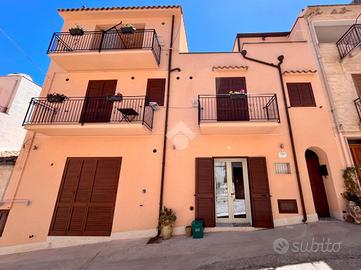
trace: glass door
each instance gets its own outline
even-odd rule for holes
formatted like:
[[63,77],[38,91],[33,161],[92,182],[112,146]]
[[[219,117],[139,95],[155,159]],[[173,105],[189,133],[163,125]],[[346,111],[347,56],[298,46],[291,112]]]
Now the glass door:
[[216,205],[215,207],[216,211],[216,219],[217,223],[251,223],[250,209],[249,190],[246,159],[216,159],[214,164],[215,168],[215,183]]

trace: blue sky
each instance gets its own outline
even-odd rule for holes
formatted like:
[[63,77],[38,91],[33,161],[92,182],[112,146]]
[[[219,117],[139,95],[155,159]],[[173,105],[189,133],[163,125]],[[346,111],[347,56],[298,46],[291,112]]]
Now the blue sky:
[[243,32],[288,31],[301,9],[308,5],[323,4],[348,3],[352,0],[223,0],[219,1],[201,0],[180,0],[176,1],[150,0],[84,0],[80,1],[62,0],[34,0],[10,1],[0,0],[0,75],[17,72],[29,74],[38,84],[42,84],[49,62],[46,52],[52,33],[61,29],[62,21],[56,12],[57,8],[74,7],[80,7],[84,4],[88,7],[113,6],[156,5],[181,4],[183,8],[189,46],[190,51],[227,51],[231,50],[236,32]]

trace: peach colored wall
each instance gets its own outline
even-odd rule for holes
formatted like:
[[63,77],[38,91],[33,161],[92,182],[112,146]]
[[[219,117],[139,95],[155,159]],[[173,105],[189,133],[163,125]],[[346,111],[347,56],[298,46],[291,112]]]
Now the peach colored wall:
[[[182,71],[172,73],[171,83],[168,142],[165,181],[164,205],[174,208],[177,214],[176,226],[190,225],[195,213],[188,208],[194,206],[195,172],[195,157],[234,156],[265,156],[267,161],[272,207],[274,219],[287,219],[301,215],[285,214],[278,214],[277,199],[296,199],[300,210],[300,201],[286,120],[285,110],[277,70],[244,60],[239,53],[179,53],[175,50],[173,68],[179,67]],[[30,205],[13,205],[3,236],[0,240],[1,246],[45,241],[47,236],[66,158],[74,156],[123,156],[113,227],[113,232],[156,228],[158,207],[161,168],[162,136],[164,125],[164,107],[155,114],[155,126],[151,135],[137,136],[45,136],[37,133],[31,141],[32,133],[28,134],[29,140],[19,159],[7,193],[4,198],[19,198],[32,200]],[[246,77],[248,93],[277,93],[281,120],[280,125],[267,133],[231,135],[220,134],[223,128],[220,123],[219,133],[210,135],[202,133],[198,125],[197,112],[194,102],[199,94],[215,94],[215,77],[223,77],[242,76]],[[305,196],[307,214],[311,215],[315,212],[304,155],[307,148],[314,149],[327,164],[331,175],[325,180],[330,209],[333,215],[339,216],[343,209],[340,195],[340,162],[337,144],[332,128],[332,124],[326,99],[318,73],[311,75],[285,76],[285,82],[312,82],[317,108],[291,108],[290,112],[293,125],[302,184]],[[80,72],[67,72],[52,62],[42,94],[55,91],[71,96],[81,96],[85,94],[87,81],[91,79],[118,79],[117,89],[125,95],[145,95],[146,78],[166,77],[167,49],[163,49],[161,68],[154,70],[139,70]],[[274,62],[280,54],[285,55],[284,69],[317,69],[309,42],[284,43],[244,44],[250,56]],[[289,162],[291,166],[291,175],[275,175],[274,170],[274,162]],[[183,135],[176,132],[179,127],[190,143],[183,149],[174,149],[175,135]],[[239,65],[249,66],[247,71],[212,71],[212,66]],[[83,21],[74,17],[74,13],[68,13],[65,29],[74,22],[94,25],[95,20],[108,20],[94,17],[90,20]],[[284,159],[279,159],[280,144],[284,144],[288,156]],[[160,31],[166,43],[169,29],[169,13],[164,33]],[[151,19],[155,25],[159,25],[164,19]],[[177,38],[175,48],[184,41]],[[110,13],[109,21],[116,22],[112,17],[115,13]],[[142,194],[142,188],[147,189],[147,194]],[[178,16],[176,26],[181,21]],[[152,149],[158,149],[157,153],[153,153]],[[148,24],[148,17],[143,21]],[[39,147],[34,151],[34,145]],[[29,235],[35,235],[30,240]],[[7,205],[0,208],[11,207]]]

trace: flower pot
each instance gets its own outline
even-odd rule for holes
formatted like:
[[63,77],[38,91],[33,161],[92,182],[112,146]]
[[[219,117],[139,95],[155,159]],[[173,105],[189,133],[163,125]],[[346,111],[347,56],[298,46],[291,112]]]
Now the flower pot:
[[73,28],[69,29],[70,34],[73,36],[80,36],[84,34],[84,30],[79,28]]
[[111,96],[107,97],[107,100],[113,102],[119,102],[123,100],[123,96],[119,95],[114,95],[116,96]]
[[187,237],[191,237],[192,235],[192,227],[190,226],[186,226],[185,229],[186,235]]
[[65,96],[47,96],[47,101],[50,103],[61,103],[65,100]]
[[173,227],[172,225],[165,225],[167,226],[162,226],[161,231],[161,235],[164,240],[167,240],[171,238],[172,237]]
[[244,94],[230,94],[230,98],[233,99],[242,99],[246,97],[246,95]]
[[121,27],[121,33],[126,34],[133,34],[135,31],[136,30],[132,27]]

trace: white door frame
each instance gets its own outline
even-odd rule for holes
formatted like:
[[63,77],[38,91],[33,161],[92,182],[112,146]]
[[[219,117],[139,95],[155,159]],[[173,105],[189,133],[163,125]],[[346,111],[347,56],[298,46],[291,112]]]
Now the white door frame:
[[[229,218],[216,218],[216,223],[248,223],[252,225],[251,211],[250,198],[250,193],[249,182],[247,162],[247,158],[214,158],[214,166],[216,162],[225,162],[226,164],[227,185],[228,195],[228,210]],[[234,218],[234,207],[233,200],[235,196],[235,191],[233,190],[233,186],[232,176],[233,178],[232,169],[232,165],[231,167],[232,162],[237,162],[242,163],[243,176],[244,184],[245,200],[246,218]],[[216,183],[215,186],[215,197],[216,193]],[[214,178],[215,183],[216,182],[216,178]],[[217,203],[215,198],[215,204]],[[215,165],[214,168],[215,171]]]

